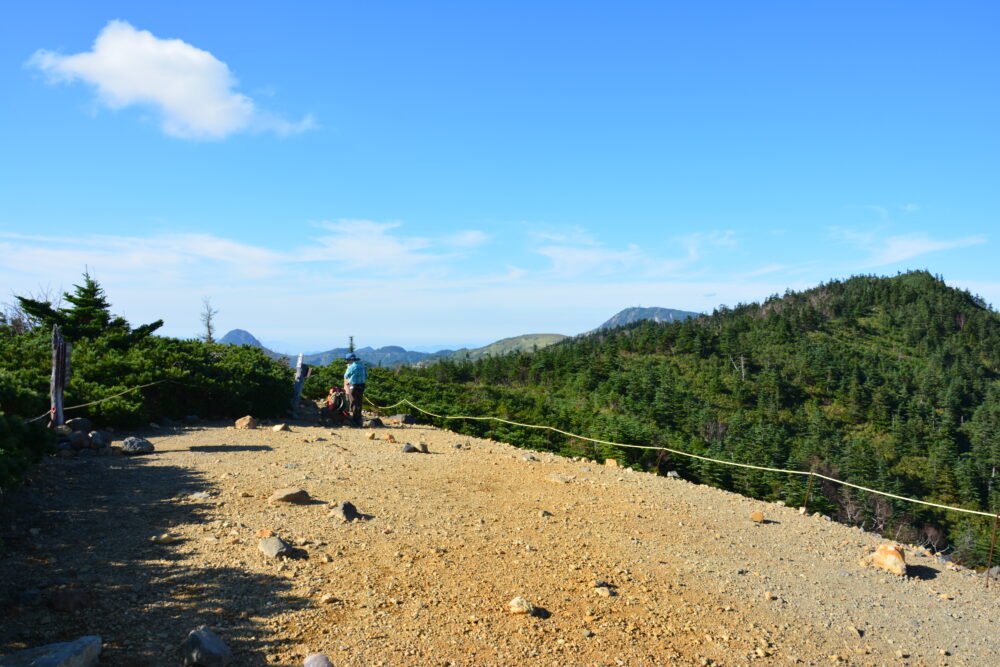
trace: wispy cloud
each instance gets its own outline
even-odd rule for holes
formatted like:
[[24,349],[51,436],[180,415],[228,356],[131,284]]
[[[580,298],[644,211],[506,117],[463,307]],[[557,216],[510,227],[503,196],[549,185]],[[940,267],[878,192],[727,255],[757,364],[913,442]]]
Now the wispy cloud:
[[917,232],[901,235],[883,236],[881,229],[860,231],[833,226],[830,230],[832,239],[856,246],[869,254],[868,258],[864,260],[862,268],[873,268],[902,262],[934,252],[968,247],[985,243],[987,239],[982,235],[978,235],[946,240],[932,238],[924,232]]
[[178,39],[160,39],[148,31],[138,30],[125,21],[115,20],[108,23],[98,36],[90,51],[71,55],[63,55],[42,49],[31,57],[27,64],[47,74],[51,82],[83,81],[96,87],[99,102],[111,109],[139,106],[156,109],[161,118],[161,128],[168,135],[188,139],[221,139],[240,131],[269,131],[285,136],[313,128],[316,121],[309,115],[298,121],[289,121],[275,114],[259,109],[250,97],[235,90],[237,82],[229,67],[210,53]]

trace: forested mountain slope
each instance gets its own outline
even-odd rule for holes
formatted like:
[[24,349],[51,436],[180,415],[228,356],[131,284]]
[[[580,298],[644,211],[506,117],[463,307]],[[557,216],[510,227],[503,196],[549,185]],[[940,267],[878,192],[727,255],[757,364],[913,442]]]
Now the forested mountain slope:
[[[862,485],[945,504],[995,511],[1000,503],[994,476],[1000,457],[1000,317],[981,300],[925,272],[913,272],[889,278],[861,276],[767,299],[764,303],[721,309],[709,316],[668,324],[645,322],[566,341],[531,354],[521,353],[471,362],[445,362],[426,369],[406,369],[379,377],[371,393],[384,401],[410,398],[441,414],[489,414],[562,428],[582,435],[626,443],[664,446],[713,457],[776,467],[816,471]],[[839,519],[903,539],[954,549],[965,562],[982,562],[989,547],[988,520],[894,501],[828,483],[813,490],[814,500]],[[682,475],[753,496],[801,504],[805,493],[805,478],[726,467],[651,451],[600,447],[545,432],[483,422],[449,422],[448,426],[564,453],[613,456],[629,464],[680,470]]]

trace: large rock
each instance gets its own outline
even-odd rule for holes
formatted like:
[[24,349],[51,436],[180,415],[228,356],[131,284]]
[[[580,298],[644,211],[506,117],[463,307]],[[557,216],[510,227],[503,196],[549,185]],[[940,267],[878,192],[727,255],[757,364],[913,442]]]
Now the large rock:
[[882,544],[877,547],[875,552],[868,556],[866,560],[869,565],[884,569],[894,574],[902,576],[906,574],[906,566],[904,553],[902,547],[898,545],[894,545]]
[[152,453],[155,449],[153,444],[144,438],[133,436],[129,436],[123,441],[120,447],[121,453],[128,455],[135,455],[139,454]]
[[269,503],[282,502],[300,504],[310,503],[311,498],[308,492],[300,488],[288,488],[276,490],[268,500]]
[[26,650],[0,657],[0,666],[5,667],[91,667],[98,664],[102,644],[100,636],[85,636],[75,641],[51,644]]
[[184,665],[192,665],[200,667],[226,667],[233,659],[232,653],[220,637],[207,627],[203,625],[191,631],[180,647]]
[[332,507],[328,514],[328,517],[339,519],[345,522],[349,522],[354,520],[358,520],[362,518],[360,514],[352,503],[348,501],[342,501],[337,505]]
[[237,420],[236,419],[234,426],[238,429],[255,429],[258,427],[259,423],[257,419],[249,415],[247,415]]
[[334,667],[334,665],[326,655],[320,654],[312,654],[307,656],[303,664],[303,667]]

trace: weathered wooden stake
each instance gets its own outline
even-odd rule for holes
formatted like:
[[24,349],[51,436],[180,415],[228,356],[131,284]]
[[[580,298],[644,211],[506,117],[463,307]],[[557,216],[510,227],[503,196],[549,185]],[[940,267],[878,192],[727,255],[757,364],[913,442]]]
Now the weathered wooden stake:
[[52,336],[52,373],[50,383],[50,403],[51,407],[50,422],[50,427],[61,426],[64,422],[64,415],[63,390],[68,386],[69,378],[69,345],[65,340],[58,325],[54,325]]
[[1000,512],[995,514],[993,524],[991,545],[986,573],[986,587],[989,588],[990,572],[992,565],[993,557],[996,540],[998,519],[1000,521]]
[[806,509],[806,513],[808,513],[808,505],[810,497],[812,483],[814,478],[813,471],[810,471],[809,479],[807,484],[807,488],[804,501],[803,506]]

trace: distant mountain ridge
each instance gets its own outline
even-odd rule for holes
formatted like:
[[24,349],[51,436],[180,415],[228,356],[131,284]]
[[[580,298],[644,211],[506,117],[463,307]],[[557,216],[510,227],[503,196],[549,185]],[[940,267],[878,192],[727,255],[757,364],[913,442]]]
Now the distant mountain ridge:
[[[379,348],[365,347],[354,350],[358,357],[370,366],[395,367],[406,365],[426,366],[442,359],[474,360],[490,356],[501,356],[518,351],[531,351],[544,348],[570,338],[562,334],[526,334],[499,340],[480,348],[462,348],[458,350],[445,349],[430,353],[411,351],[399,346],[386,346]],[[658,322],[676,322],[701,315],[696,312],[656,307],[630,307],[621,311],[598,327],[595,331],[649,319]],[[261,348],[274,359],[285,359],[290,365],[295,363],[296,355],[286,355],[271,351],[250,333],[241,329],[233,329],[221,338],[218,342],[235,345],[249,345]],[[303,362],[312,366],[323,366],[344,358],[348,351],[346,347],[303,355]]]
[[701,315],[697,312],[657,307],[630,307],[621,311],[598,327],[597,330],[605,329],[624,325],[643,320],[652,320],[656,322],[672,323]]

